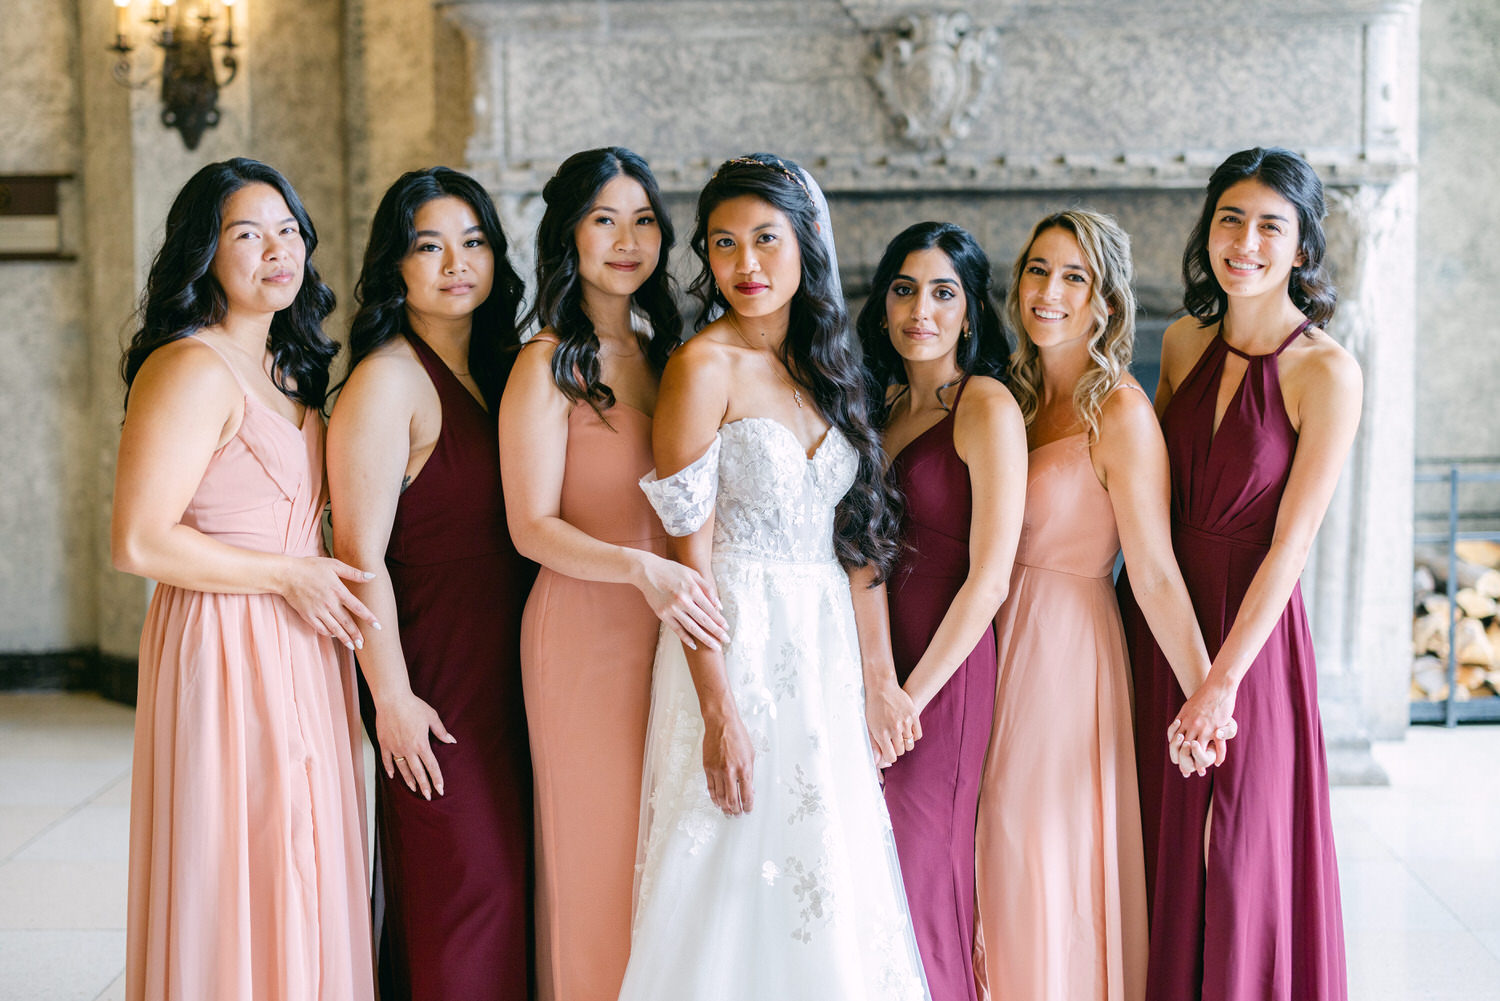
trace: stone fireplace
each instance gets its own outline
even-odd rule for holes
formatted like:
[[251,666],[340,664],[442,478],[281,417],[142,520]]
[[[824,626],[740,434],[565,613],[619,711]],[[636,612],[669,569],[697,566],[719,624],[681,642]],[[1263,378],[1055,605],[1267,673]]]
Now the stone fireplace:
[[[1398,737],[1407,723],[1412,512],[1417,0],[1269,0],[1225,4],[1196,0],[1001,0],[919,4],[872,0],[450,0],[437,4],[464,37],[465,57],[439,67],[439,93],[454,95],[448,127],[466,134],[465,165],[495,193],[524,274],[544,183],[562,159],[579,149],[618,143],[644,154],[661,180],[680,234],[690,228],[694,195],[720,159],[763,149],[792,157],[813,172],[829,196],[845,286],[858,297],[887,240],[910,222],[945,218],[973,231],[1003,277],[1032,223],[1048,211],[1076,204],[1113,213],[1133,237],[1141,310],[1140,374],[1151,387],[1160,330],[1181,305],[1180,257],[1209,173],[1228,153],[1253,145],[1285,145],[1306,154],[1328,186],[1330,252],[1342,298],[1331,332],[1356,354],[1365,372],[1365,405],[1360,434],[1302,582],[1319,654],[1321,701],[1334,780],[1367,783],[1383,778],[1368,754],[1369,737]],[[684,277],[693,270],[681,238],[673,267]]]

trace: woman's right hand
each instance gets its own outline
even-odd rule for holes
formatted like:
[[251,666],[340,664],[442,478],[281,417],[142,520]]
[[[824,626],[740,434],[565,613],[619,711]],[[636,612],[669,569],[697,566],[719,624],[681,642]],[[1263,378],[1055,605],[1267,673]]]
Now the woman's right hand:
[[638,585],[654,613],[679,636],[688,648],[696,650],[699,642],[717,652],[728,642],[727,623],[723,616],[714,586],[691,567],[653,554],[645,553]]
[[868,685],[866,695],[866,717],[868,734],[878,767],[883,768],[889,767],[902,755],[914,749],[917,741],[922,737],[920,712],[909,694],[892,679],[888,684]]
[[453,744],[457,741],[446,729],[436,711],[422,699],[408,691],[376,706],[376,737],[384,770],[389,778],[394,778],[397,772],[410,790],[430,801],[434,790],[440,796],[444,794],[444,783],[441,771],[431,748],[429,732],[445,743]]
[[736,708],[730,707],[724,714],[705,715],[705,731],[703,741],[703,759],[709,794],[714,804],[730,817],[749,812],[753,806],[753,767],[755,752],[748,732]]
[[345,580],[363,582],[371,580],[376,576],[329,557],[288,557],[282,573],[278,592],[306,622],[322,635],[330,636],[352,650],[363,648],[363,636],[355,619],[363,619],[377,630],[382,628],[374,615],[344,584]]

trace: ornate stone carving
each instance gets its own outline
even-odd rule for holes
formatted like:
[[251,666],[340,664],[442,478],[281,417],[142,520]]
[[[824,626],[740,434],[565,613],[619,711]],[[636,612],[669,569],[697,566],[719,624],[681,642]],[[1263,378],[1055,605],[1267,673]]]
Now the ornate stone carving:
[[968,134],[999,71],[997,28],[976,29],[967,13],[928,13],[903,16],[894,28],[877,39],[870,65],[870,76],[895,120],[903,138],[924,150],[936,147],[946,150]]

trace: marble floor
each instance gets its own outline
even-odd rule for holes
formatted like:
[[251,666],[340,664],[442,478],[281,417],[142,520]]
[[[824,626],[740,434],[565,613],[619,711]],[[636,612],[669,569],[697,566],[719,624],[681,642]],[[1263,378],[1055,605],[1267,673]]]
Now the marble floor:
[[[1377,745],[1375,754],[1392,779],[1388,788],[1336,788],[1333,798],[1348,948],[1350,998],[1356,1001],[1477,1001],[1500,998],[1500,726],[1451,729],[1413,728],[1404,742]],[[124,928],[132,710],[90,695],[0,694],[0,1001],[115,1001],[123,998]]]

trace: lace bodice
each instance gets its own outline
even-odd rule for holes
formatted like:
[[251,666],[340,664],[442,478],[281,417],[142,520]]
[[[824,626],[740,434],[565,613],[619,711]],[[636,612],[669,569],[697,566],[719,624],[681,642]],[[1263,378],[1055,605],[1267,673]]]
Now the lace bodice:
[[835,559],[833,545],[835,507],[856,479],[858,455],[837,428],[831,428],[810,459],[806,457],[794,433],[774,418],[748,417],[723,425],[711,446],[697,461],[663,480],[650,473],[640,483],[670,535],[687,535],[702,526],[712,511],[715,515],[713,538],[715,559],[735,555],[786,562],[827,562]]

